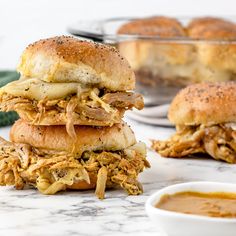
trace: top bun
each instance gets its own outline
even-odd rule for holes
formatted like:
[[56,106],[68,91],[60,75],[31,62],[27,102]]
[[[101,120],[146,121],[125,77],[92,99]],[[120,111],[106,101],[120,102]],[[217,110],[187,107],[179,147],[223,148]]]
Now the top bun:
[[143,35],[150,36],[171,37],[181,37],[185,36],[185,32],[184,29],[180,23],[176,19],[168,17],[156,16],[157,17],[153,17],[135,20],[127,23],[121,26],[118,31],[118,34],[124,34]]
[[188,33],[191,38],[200,39],[216,40],[217,39],[232,40],[236,39],[236,25],[232,22],[220,18],[210,17],[204,17],[202,18],[197,18],[195,19],[191,22],[190,23],[187,28]]
[[28,144],[34,147],[48,150],[63,151],[76,153],[80,156],[84,151],[115,151],[124,149],[135,144],[136,140],[133,132],[129,126],[125,123],[116,124],[111,127],[103,127],[81,126],[75,126],[75,131],[78,138],[75,140],[69,136],[66,130],[66,126],[37,126],[28,124],[22,120],[18,120],[12,127],[10,133],[10,138],[11,142]]
[[191,85],[185,88],[179,92],[170,105],[168,117],[170,121],[176,125],[199,125],[201,124],[208,125],[224,123],[232,122],[236,122],[236,82],[223,82],[221,83],[203,83]]
[[23,53],[18,66],[18,70],[22,76],[40,79],[47,82],[78,82],[82,84],[89,85],[96,84],[97,87],[101,88],[105,88],[116,91],[133,90],[135,86],[135,77],[133,72],[127,61],[122,57],[115,48],[105,45],[86,41],[82,41],[72,37],[66,36],[61,36],[38,41],[28,46]]

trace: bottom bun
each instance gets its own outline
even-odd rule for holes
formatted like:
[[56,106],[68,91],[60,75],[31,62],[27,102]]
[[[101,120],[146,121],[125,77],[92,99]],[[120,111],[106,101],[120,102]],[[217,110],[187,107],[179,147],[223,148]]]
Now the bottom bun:
[[90,183],[87,183],[87,182],[83,180],[72,184],[73,185],[67,185],[66,187],[67,189],[80,190],[89,190],[94,189],[96,188],[97,176],[95,175],[91,175],[91,174],[89,175],[90,179]]

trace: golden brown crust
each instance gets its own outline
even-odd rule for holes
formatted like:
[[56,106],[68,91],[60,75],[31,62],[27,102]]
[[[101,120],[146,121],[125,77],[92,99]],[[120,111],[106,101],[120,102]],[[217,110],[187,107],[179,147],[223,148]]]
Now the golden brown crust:
[[127,23],[121,26],[118,31],[118,34],[126,34],[154,36],[167,37],[181,37],[185,36],[185,32],[180,22],[173,18],[160,16],[155,16],[157,17],[146,18],[135,20]]
[[232,40],[236,39],[236,25],[233,23],[226,20],[219,18],[209,17],[206,17],[202,18],[197,18],[190,22],[190,23],[187,28],[188,33],[189,37],[199,39],[217,39]]
[[52,150],[72,152],[76,153],[81,154],[85,151],[95,151],[99,150],[112,151],[121,150],[130,146],[136,143],[135,137],[133,132],[126,123],[121,123],[117,124],[110,127],[103,127],[81,126],[75,126],[75,130],[77,138],[76,140],[70,137],[67,132],[65,126],[36,126],[28,124],[22,120],[18,120],[12,127],[10,133],[10,138],[12,142],[28,144],[34,147],[39,148]]
[[113,90],[130,90],[134,89],[135,83],[135,79],[134,74],[128,63],[118,52],[115,48],[105,45],[86,41],[82,41],[72,37],[66,36],[59,37],[50,38],[38,41],[28,46],[22,54],[20,62],[18,66],[18,70],[23,76],[37,78],[49,82],[79,82],[88,85],[95,84],[99,87],[104,87]]
[[168,117],[170,121],[176,125],[197,125],[202,124],[207,125],[223,123],[232,122],[236,122],[236,82],[223,82],[221,83],[202,83],[189,86],[179,92],[170,105]]
[[188,27],[188,30],[191,30],[198,27],[206,27],[217,24],[220,25],[220,24],[224,25],[228,24],[232,25],[232,22],[226,20],[221,18],[215,17],[199,17],[194,19],[189,23],[187,27]]

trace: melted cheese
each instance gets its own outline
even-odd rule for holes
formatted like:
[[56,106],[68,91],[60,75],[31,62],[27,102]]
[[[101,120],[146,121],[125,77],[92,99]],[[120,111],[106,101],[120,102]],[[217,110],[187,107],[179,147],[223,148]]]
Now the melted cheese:
[[20,96],[25,98],[39,100],[37,101],[44,99],[49,99],[50,100],[63,98],[67,96],[72,94],[76,94],[78,91],[82,92],[82,90],[80,86],[80,83],[70,82],[72,83],[50,83],[42,81],[38,79],[32,78],[28,79],[22,79],[12,82],[1,88],[0,94],[4,92],[14,96]]

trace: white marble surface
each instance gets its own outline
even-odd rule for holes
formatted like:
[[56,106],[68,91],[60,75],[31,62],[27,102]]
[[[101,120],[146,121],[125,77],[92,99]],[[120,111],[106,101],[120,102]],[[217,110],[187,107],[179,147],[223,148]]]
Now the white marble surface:
[[[200,180],[207,181],[205,180],[224,182],[230,182],[234,183],[236,179],[236,169],[234,165],[231,165],[209,159],[170,159],[162,158],[150,150],[148,153],[148,159],[152,165],[151,169],[147,170],[140,176],[140,180],[143,184],[145,193],[139,196],[128,196],[123,191],[117,190],[106,191],[106,200],[97,200],[92,191],[78,192],[70,192],[62,193],[52,196],[44,196],[33,190],[16,190],[11,187],[0,187],[0,235],[33,236],[39,236],[44,235],[51,236],[94,235],[98,236],[119,235],[132,235],[139,236],[144,235],[151,236],[155,235],[159,236],[163,236],[147,217],[144,208],[144,204],[147,197],[158,189],[173,184],[181,182]],[[148,145],[149,138],[160,138],[164,139],[172,133],[174,129],[163,128],[145,125],[126,119],[135,131],[138,139],[145,141]],[[0,135],[6,138],[8,136],[9,128],[1,128]]]

